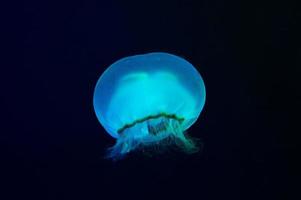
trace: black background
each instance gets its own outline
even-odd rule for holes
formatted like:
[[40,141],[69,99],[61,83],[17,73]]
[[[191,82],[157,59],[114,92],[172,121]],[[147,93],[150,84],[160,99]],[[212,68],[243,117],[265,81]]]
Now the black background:
[[[49,1],[25,2],[22,13],[23,29],[23,62],[20,66],[5,69],[8,76],[1,78],[3,108],[1,112],[6,117],[2,124],[1,147],[3,151],[1,176],[4,183],[5,199],[132,199],[241,199],[297,199],[299,167],[297,162],[300,156],[297,152],[297,119],[294,114],[298,114],[297,105],[300,101],[299,86],[301,60],[300,41],[300,30],[296,20],[300,13],[295,2],[239,1],[213,0],[129,1],[98,1],[67,1],[56,3]],[[189,129],[189,134],[202,139],[204,149],[196,155],[163,155],[152,157],[137,155],[129,155],[125,160],[114,162],[103,159],[104,150],[115,142],[104,130],[96,119],[92,104],[93,92],[97,79],[109,65],[122,57],[156,51],[169,52],[183,57],[196,66],[204,79],[207,91],[207,101],[201,116],[195,125]]]

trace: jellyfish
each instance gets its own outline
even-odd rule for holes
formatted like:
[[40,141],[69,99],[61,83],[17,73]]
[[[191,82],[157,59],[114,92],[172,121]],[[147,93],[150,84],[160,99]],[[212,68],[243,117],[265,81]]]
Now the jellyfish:
[[196,122],[204,106],[206,96],[204,83],[202,77],[192,64],[182,58],[172,54],[160,52],[144,54],[131,56],[120,59],[108,67],[100,77],[97,82],[94,92],[93,101],[94,108],[97,118],[108,134],[115,138],[116,142],[114,146],[108,149],[107,157],[115,159],[124,157],[127,153],[151,146],[166,146],[173,145],[188,153],[197,151],[196,141],[186,134],[186,130]]

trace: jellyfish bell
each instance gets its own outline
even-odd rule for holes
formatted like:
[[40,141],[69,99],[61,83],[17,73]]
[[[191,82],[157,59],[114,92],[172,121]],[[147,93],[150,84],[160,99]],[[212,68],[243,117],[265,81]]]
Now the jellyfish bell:
[[104,73],[100,76],[95,88],[94,93],[93,103],[96,115],[98,119],[104,128],[112,137],[116,138],[116,144],[109,149],[108,157],[119,158],[129,152],[146,146],[157,145],[161,145],[165,146],[172,143],[180,147],[187,152],[192,152],[197,148],[193,140],[184,133],[198,118],[203,108],[206,96],[204,83],[202,78],[198,71],[187,61],[177,56],[167,53],[158,52],[126,57],[117,61],[107,68]]

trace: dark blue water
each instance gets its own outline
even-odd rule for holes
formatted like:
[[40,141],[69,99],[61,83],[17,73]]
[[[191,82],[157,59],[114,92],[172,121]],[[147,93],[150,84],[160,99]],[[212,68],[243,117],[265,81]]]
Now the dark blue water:
[[[23,64],[14,68],[5,68],[5,75],[1,80],[1,102],[3,106],[1,112],[4,116],[1,125],[1,152],[5,152],[1,158],[1,179],[4,183],[3,191],[6,199],[41,199],[45,200],[70,199],[142,199],[146,198],[159,199],[258,199],[296,199],[298,167],[296,119],[293,114],[297,113],[297,106],[300,101],[300,94],[297,89],[300,75],[300,42],[298,38],[300,34],[297,24],[297,9],[294,3],[283,3],[259,1],[250,2],[213,0],[203,1],[174,1],[75,1],[55,3],[51,1],[27,1],[24,5],[24,13],[20,13],[20,19],[24,20],[23,34]],[[138,153],[131,155],[126,159],[115,163],[102,158],[105,149],[114,144],[114,139],[104,132],[94,113],[92,102],[94,87],[99,76],[111,63],[122,57],[155,51],[169,52],[184,57],[197,67],[204,79],[207,91],[207,100],[202,115],[194,126],[189,129],[189,134],[201,139],[202,149],[198,154],[187,155],[176,152],[149,157]]]

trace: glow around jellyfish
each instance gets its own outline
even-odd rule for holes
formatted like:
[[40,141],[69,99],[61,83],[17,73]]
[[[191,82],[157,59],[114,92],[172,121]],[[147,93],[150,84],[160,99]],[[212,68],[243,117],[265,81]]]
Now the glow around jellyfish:
[[107,156],[114,159],[119,158],[134,150],[141,149],[147,146],[157,145],[162,146],[175,145],[187,152],[193,152],[197,151],[197,147],[193,139],[189,138],[184,131],[190,127],[198,118],[204,106],[206,95],[204,83],[202,78],[198,71],[187,61],[177,56],[166,53],[158,52],[126,57],[117,61],[107,68],[104,73],[100,76],[95,88],[93,102],[96,115],[98,119],[104,128],[112,137],[116,138],[116,144],[109,149]]

